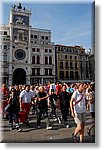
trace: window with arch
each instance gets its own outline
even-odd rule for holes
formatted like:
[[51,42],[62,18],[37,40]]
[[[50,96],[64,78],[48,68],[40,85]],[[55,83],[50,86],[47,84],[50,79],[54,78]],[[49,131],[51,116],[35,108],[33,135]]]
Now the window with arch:
[[49,74],[51,77],[52,73],[52,69],[49,69]]
[[48,58],[49,57],[45,56],[45,64],[48,64]]
[[52,64],[52,57],[50,55],[49,60],[49,64]]
[[79,79],[78,72],[79,71],[75,71],[75,79]]
[[74,79],[74,75],[73,71],[70,71],[70,79]]
[[67,70],[66,72],[66,79],[70,78],[69,77],[69,74]]
[[35,56],[32,56],[32,64],[35,64]]
[[49,69],[45,68],[45,75],[48,75],[48,70]]
[[32,68],[32,75],[35,76],[35,68]]
[[64,79],[64,71],[60,71],[60,79]]
[[37,64],[40,64],[40,56],[37,56]]
[[37,68],[37,75],[40,75],[40,68]]
[[63,62],[60,62],[60,68],[63,69]]
[[70,65],[70,69],[73,69],[73,65],[71,61]]
[[65,68],[68,68],[68,62],[65,62]]
[[77,67],[77,63],[75,63],[75,69],[79,68]]

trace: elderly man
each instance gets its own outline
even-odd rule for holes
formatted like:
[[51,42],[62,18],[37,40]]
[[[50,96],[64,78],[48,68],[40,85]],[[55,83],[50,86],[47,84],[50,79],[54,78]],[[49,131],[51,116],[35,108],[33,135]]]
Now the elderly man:
[[43,86],[40,86],[39,88],[39,92],[37,94],[37,125],[38,129],[42,127],[40,126],[41,118],[42,114],[43,114],[47,115],[45,117],[46,125],[46,129],[49,129],[47,130],[52,129],[52,126],[50,126],[50,121],[48,115],[48,105],[47,98],[49,97],[45,92],[45,90]]

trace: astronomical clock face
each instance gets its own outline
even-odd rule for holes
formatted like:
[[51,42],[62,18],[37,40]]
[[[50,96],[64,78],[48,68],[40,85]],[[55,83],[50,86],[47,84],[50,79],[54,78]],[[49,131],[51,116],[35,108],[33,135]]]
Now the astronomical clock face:
[[26,54],[24,50],[20,49],[18,49],[17,51],[16,49],[14,56],[15,54],[16,59],[21,60],[23,60],[26,56]]

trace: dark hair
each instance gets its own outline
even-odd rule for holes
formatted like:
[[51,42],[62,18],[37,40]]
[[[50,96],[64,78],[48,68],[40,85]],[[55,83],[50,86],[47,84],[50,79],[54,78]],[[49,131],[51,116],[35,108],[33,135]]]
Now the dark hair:
[[15,88],[11,88],[11,92],[16,92],[16,89]]
[[25,89],[27,87],[30,87],[30,85],[25,85]]
[[92,91],[91,90],[89,87],[88,92],[88,93]]
[[54,92],[54,89],[51,89],[51,92]]
[[62,87],[65,86],[66,87],[65,83],[64,85],[63,83]]

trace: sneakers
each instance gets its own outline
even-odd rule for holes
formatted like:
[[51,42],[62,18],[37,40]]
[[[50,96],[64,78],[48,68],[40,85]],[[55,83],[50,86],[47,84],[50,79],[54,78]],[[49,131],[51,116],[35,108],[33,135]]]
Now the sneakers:
[[65,124],[65,127],[67,128],[71,127],[67,124]]
[[[20,132],[22,129],[21,128],[17,128],[17,132]],[[10,131],[14,130],[15,128],[14,127],[10,127]]]
[[52,128],[52,126],[47,126],[46,128],[47,130],[51,130]]
[[18,127],[17,132],[19,132],[23,129],[19,128]]
[[65,121],[64,125],[67,129],[68,128],[70,127],[68,123],[66,122]]

